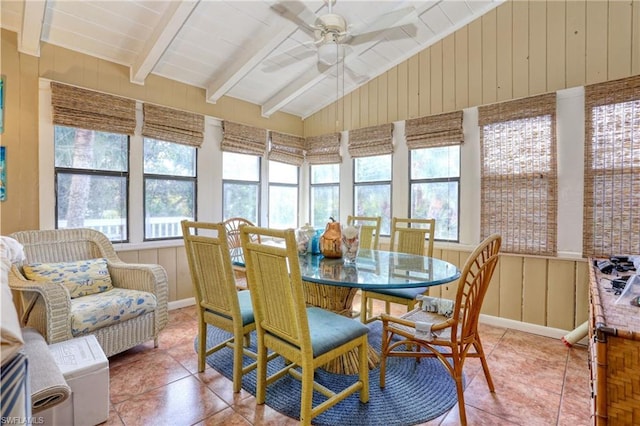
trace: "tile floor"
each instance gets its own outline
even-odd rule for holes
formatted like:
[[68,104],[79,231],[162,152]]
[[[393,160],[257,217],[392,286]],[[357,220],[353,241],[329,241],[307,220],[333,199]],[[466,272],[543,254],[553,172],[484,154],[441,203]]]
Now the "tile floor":
[[[161,332],[159,348],[154,349],[151,341],[110,358],[110,416],[105,425],[295,425],[297,421],[282,415],[264,405],[256,405],[254,396],[244,390],[237,394],[233,394],[231,381],[209,367],[202,373],[197,373],[197,358],[193,348],[193,341],[197,331],[196,312],[194,306],[169,312],[169,325]],[[468,425],[569,425],[574,426],[590,424],[589,374],[587,364],[587,350],[583,347],[568,348],[558,340],[513,330],[481,325],[481,336],[496,389],[494,394],[489,392],[478,359],[468,360],[464,368],[467,381],[465,394]],[[430,425],[459,425],[457,404],[449,412],[425,424]],[[353,308],[360,309],[357,295]]]

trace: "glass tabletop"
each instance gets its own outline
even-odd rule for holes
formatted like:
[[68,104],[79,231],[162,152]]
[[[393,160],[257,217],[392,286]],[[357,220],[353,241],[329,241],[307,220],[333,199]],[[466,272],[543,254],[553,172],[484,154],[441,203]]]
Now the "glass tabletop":
[[425,287],[443,284],[456,280],[460,276],[460,272],[456,266],[443,260],[430,257],[377,250],[360,250],[355,264],[345,263],[343,259],[333,259],[325,258],[321,255],[308,254],[299,256],[302,280],[322,284],[359,288],[369,290]]

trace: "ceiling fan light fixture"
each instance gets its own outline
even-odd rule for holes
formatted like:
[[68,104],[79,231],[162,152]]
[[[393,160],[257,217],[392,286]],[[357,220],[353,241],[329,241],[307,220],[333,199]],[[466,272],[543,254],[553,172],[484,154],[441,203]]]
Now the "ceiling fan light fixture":
[[337,43],[326,43],[319,45],[317,50],[318,54],[318,61],[326,65],[330,66],[335,64],[343,60],[345,55],[345,50],[344,45]]

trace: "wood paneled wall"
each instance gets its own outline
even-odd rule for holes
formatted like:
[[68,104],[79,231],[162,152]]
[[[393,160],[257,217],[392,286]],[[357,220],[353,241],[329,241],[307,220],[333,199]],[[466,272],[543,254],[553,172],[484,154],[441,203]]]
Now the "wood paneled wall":
[[[341,130],[349,130],[536,95],[640,74],[640,0],[569,0],[565,1],[519,0],[508,1],[428,48],[350,93],[335,103],[304,120],[304,135],[309,136]],[[483,308],[483,313],[507,319],[570,331],[588,319],[588,281],[587,264],[585,260],[502,255]],[[455,250],[436,250],[436,255],[461,267],[469,253]],[[455,285],[432,289],[438,295],[449,297],[455,293]],[[342,118],[340,128],[335,127],[335,115]]]
[[[341,130],[349,130],[530,96],[640,74],[640,0],[571,0],[565,1],[520,0],[506,2],[440,41],[345,96],[344,98],[304,120],[304,135],[309,136]],[[336,108],[338,117],[343,117],[341,128],[335,129]]]

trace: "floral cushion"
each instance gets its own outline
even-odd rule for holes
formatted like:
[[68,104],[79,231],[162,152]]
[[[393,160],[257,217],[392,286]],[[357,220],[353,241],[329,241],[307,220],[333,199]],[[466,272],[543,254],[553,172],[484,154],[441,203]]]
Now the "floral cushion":
[[24,266],[23,270],[27,279],[37,281],[48,281],[58,283],[62,283],[68,289],[71,298],[75,298],[107,291],[113,288],[111,279],[107,266],[107,260],[103,258],[70,262],[50,263],[34,263]]
[[79,336],[96,330],[103,327],[108,326],[134,318],[155,310],[156,306],[156,297],[151,293],[135,290],[116,288],[99,294],[88,295],[71,300],[71,327],[73,336]]

